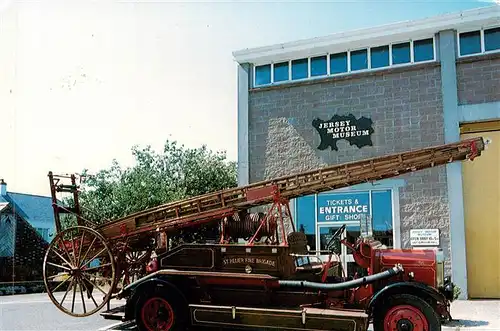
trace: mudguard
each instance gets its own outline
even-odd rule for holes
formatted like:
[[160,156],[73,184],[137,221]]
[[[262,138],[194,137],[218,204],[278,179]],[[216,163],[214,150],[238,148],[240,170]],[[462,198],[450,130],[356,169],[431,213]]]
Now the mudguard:
[[443,294],[442,294],[434,288],[422,283],[414,282],[397,282],[386,286],[376,293],[372,298],[370,302],[368,307],[368,311],[373,311],[373,308],[379,303],[392,294],[401,293],[411,294],[419,297],[424,299],[431,298],[439,302],[446,302],[446,299]]
[[[149,290],[158,287],[164,287],[168,288],[170,292],[175,292],[177,296],[181,298],[187,305],[187,299],[177,286],[166,277],[162,276],[157,276],[135,282],[132,286],[128,286],[126,289],[126,294],[128,297],[126,303],[125,315],[126,319],[132,318],[136,303],[140,296]],[[121,295],[125,297],[124,293]]]

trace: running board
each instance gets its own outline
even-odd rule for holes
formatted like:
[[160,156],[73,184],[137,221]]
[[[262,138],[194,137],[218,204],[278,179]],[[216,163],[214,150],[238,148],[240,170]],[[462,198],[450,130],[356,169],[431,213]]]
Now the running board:
[[193,305],[189,305],[191,314],[191,321],[193,326],[218,327],[238,327],[279,329],[309,331],[331,330],[342,331],[367,331],[369,322],[368,316],[364,311],[358,310],[324,309],[313,308],[295,309],[279,309],[257,308],[223,306],[201,305]]
[[103,312],[100,314],[104,319],[113,320],[124,321],[125,313],[125,305],[117,307],[116,307]]

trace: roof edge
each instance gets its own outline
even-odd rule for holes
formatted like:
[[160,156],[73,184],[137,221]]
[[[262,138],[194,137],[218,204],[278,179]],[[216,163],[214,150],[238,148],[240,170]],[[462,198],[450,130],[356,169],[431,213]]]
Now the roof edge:
[[500,25],[500,4],[493,4],[495,5],[481,7],[462,11],[433,16],[421,19],[403,21],[365,28],[346,31],[323,36],[252,48],[248,48],[235,51],[232,54],[237,63],[251,62],[260,58],[272,56],[283,56],[306,50],[307,49],[326,47],[356,41],[385,38],[407,34],[417,34],[420,32],[424,33],[431,30],[436,32],[441,30],[445,30],[456,27],[457,25],[478,24],[485,22],[497,20]]

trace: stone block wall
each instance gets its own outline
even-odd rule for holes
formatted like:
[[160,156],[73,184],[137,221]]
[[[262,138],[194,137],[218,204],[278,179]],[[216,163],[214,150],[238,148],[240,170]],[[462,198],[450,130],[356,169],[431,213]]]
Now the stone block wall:
[[457,62],[457,73],[458,95],[460,105],[469,104],[474,104],[500,101],[500,54],[483,55],[460,59]]
[[[336,164],[415,149],[444,143],[440,63],[433,63],[367,73],[354,74],[346,77],[296,83],[273,87],[249,90],[249,172],[250,182],[257,181],[317,168],[326,165]],[[401,245],[409,248],[409,229],[414,228],[439,228],[441,232],[441,244],[447,260],[447,271],[450,267],[449,222],[446,174],[445,166],[402,176],[407,184],[400,192]],[[343,140],[337,142],[338,151],[316,149],[321,140],[311,121],[316,118],[327,120],[336,114],[341,115],[353,114],[357,118],[364,116],[372,119],[374,132],[371,137],[373,145],[359,148]]]

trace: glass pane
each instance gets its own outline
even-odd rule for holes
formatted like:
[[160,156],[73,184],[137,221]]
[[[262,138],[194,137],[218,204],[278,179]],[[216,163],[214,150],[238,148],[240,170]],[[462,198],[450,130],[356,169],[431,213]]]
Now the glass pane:
[[370,204],[369,192],[356,192],[354,193],[345,193],[323,194],[319,194],[317,200],[317,212],[318,222],[338,222],[340,223],[348,221],[360,221],[363,215],[369,216],[370,212],[369,202]]
[[315,229],[315,199],[314,195],[310,196],[306,196],[297,198],[296,207],[297,226],[297,230],[306,234],[309,246],[311,250],[316,250]]
[[348,68],[347,59],[347,52],[343,52],[345,53],[331,54],[330,57],[330,74],[334,74],[343,73],[347,72]]
[[311,58],[311,76],[317,76],[326,75],[327,73],[327,57],[325,56],[319,56],[321,57],[317,57]]
[[484,30],[485,47],[485,51],[489,51],[498,50],[500,49],[500,27],[498,28]]
[[363,70],[368,68],[368,62],[367,51],[365,48],[364,50],[360,50],[351,52],[351,71]]
[[392,197],[391,190],[385,190],[383,191],[372,191],[372,219],[373,235],[374,239],[378,240],[383,244],[389,247],[393,247],[393,228],[392,221],[393,223],[392,210]]
[[389,46],[380,46],[382,47],[377,47],[371,48],[371,67],[373,68],[377,68],[389,66]]
[[460,36],[460,42],[459,40],[460,48],[460,55],[467,55],[471,54],[480,53],[481,51],[481,44],[480,31],[473,31],[475,32],[461,33]]
[[434,58],[433,41],[432,37],[428,39],[414,41],[414,61],[417,62],[433,60]]
[[296,60],[292,61],[292,78],[293,80],[307,78],[308,76],[308,58],[304,59]]
[[403,43],[397,44],[392,45],[392,62],[393,64],[397,64],[410,63],[411,61],[410,43],[408,41],[407,43]]
[[[321,255],[328,255],[328,245],[329,241],[333,238],[333,236],[340,227],[341,226],[324,226],[320,227],[320,232],[319,230],[320,238],[320,250],[325,252]],[[360,234],[359,230],[360,230],[359,226],[346,226],[346,238],[350,243],[354,243]],[[342,238],[342,233],[332,242],[331,246],[333,247],[334,253],[340,255],[341,253],[341,245],[340,241]]]
[[255,78],[255,82],[256,86],[260,85],[269,84],[271,83],[271,65],[269,64],[269,65],[256,66],[255,73],[256,77]]
[[289,79],[289,63],[287,62],[281,62],[283,63],[278,63],[274,64],[274,82],[285,81]]

